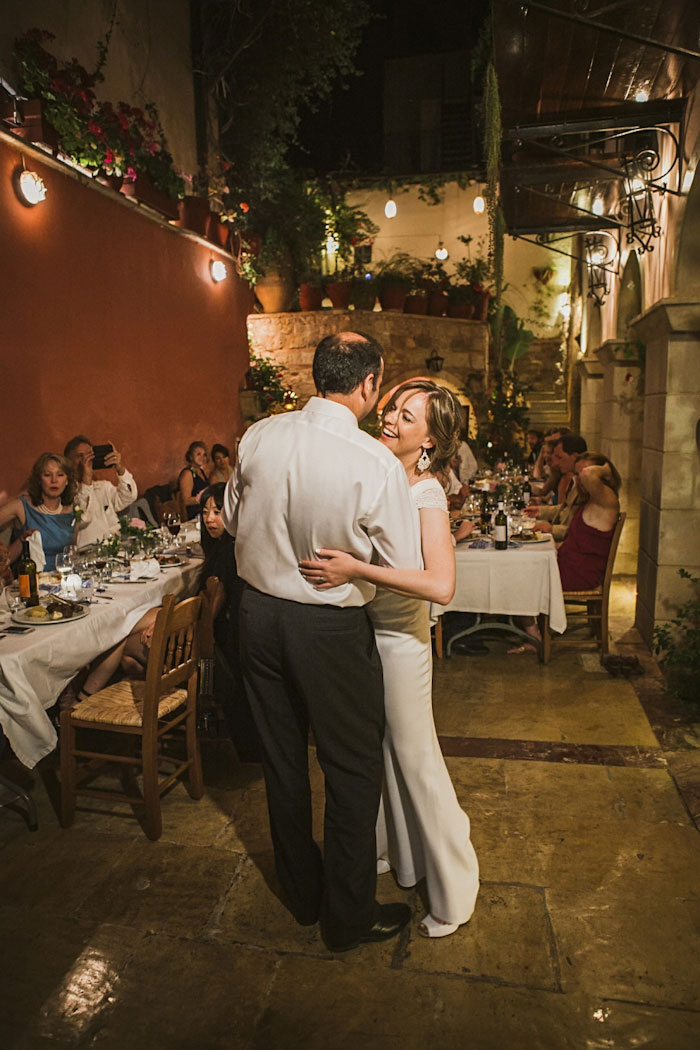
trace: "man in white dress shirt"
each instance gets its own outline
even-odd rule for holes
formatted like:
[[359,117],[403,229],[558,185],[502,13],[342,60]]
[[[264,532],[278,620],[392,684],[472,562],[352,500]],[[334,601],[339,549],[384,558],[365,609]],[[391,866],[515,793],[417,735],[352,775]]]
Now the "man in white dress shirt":
[[109,480],[93,480],[93,446],[84,435],[76,435],[67,443],[63,455],[72,462],[76,470],[78,484],[77,503],[83,508],[87,524],[79,531],[78,546],[82,547],[96,542],[117,531],[119,527],[118,514],[137,499],[138,493],[134,478],[123,465],[120,454],[114,446],[105,458],[105,468],[115,468],[117,476],[116,485]]
[[[407,904],[377,905],[375,826],[382,783],[383,692],[381,666],[365,607],[376,589],[365,581],[352,581],[327,592],[319,592],[299,573],[299,560],[313,557],[320,546],[332,546],[391,566],[420,567],[419,523],[402,465],[384,446],[359,429],[358,422],[376,405],[383,367],[381,349],[371,337],[349,332],[324,338],[315,352],[313,372],[318,394],[299,412],[277,415],[257,422],[241,439],[236,467],[226,489],[222,517],[227,530],[235,536],[238,572],[248,585],[241,603],[241,660],[249,697],[262,742],[271,830],[277,870],[290,909],[299,923],[309,925],[321,918],[323,936],[330,950],[341,951],[396,935],[411,917]],[[312,730],[326,785],[324,856],[313,838],[308,762],[308,727]]]

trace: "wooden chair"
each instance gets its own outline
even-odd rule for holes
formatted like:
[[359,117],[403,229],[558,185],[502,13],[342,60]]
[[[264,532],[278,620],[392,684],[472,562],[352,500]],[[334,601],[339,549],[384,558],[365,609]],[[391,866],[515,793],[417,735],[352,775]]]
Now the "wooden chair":
[[[178,778],[186,774],[186,787],[190,797],[196,800],[204,793],[196,727],[197,680],[199,656],[199,622],[202,600],[198,595],[176,604],[174,595],[166,595],[155,622],[145,682],[126,679],[97,692],[73,707],[62,710],[60,718],[61,822],[65,828],[73,823],[77,795],[123,801],[144,807],[144,828],[149,839],[158,840],[162,831],[160,797]],[[143,793],[135,795],[84,786],[92,781],[105,765],[118,763],[124,773],[136,766],[143,776]],[[76,745],[76,730],[104,732],[126,738],[124,743],[140,737],[140,754],[122,754],[79,749]],[[187,756],[166,753],[161,746],[167,739],[184,735]],[[78,759],[87,759],[82,777],[78,778]],[[163,773],[161,767],[168,764],[175,766],[169,773]]]
[[565,605],[583,606],[578,612],[586,616],[588,624],[599,645],[602,657],[609,652],[609,631],[608,627],[609,595],[615,560],[621,534],[626,518],[626,513],[622,512],[619,517],[612,538],[603,579],[600,585],[592,590],[574,591],[563,591]]

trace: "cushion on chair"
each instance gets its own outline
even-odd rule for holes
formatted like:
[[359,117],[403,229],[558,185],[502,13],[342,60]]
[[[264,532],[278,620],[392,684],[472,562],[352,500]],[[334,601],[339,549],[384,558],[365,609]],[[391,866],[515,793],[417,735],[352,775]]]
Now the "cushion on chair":
[[[76,705],[71,712],[71,718],[86,721],[119,725],[140,726],[142,723],[145,688],[145,681],[133,681],[128,679],[106,687]],[[158,717],[162,718],[184,704],[187,699],[187,689],[179,688],[161,697],[158,707]]]
[[577,597],[589,598],[594,599],[603,597],[602,586],[591,590],[565,590],[563,591],[565,602],[568,597],[572,598]]

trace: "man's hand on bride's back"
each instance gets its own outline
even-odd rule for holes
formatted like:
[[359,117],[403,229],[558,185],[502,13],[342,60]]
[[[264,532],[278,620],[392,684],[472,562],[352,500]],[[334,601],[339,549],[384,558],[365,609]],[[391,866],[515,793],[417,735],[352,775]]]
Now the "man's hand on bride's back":
[[299,564],[299,569],[305,580],[319,590],[326,590],[343,584],[357,577],[359,568],[364,564],[352,555],[342,551],[331,549],[322,548],[316,552],[319,556],[319,560],[302,560]]

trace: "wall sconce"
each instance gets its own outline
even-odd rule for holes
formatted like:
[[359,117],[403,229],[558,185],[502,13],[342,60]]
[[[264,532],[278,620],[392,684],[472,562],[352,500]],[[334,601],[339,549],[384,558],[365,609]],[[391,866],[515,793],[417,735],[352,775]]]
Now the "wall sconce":
[[226,265],[222,260],[216,259],[212,259],[209,265],[211,278],[215,283],[219,283],[227,279],[228,275],[228,269]]
[[47,191],[44,183],[40,176],[35,172],[27,170],[23,167],[16,172],[14,178],[15,186],[15,190],[19,200],[27,207],[32,207],[46,199]]
[[448,250],[444,246],[442,240],[440,240],[437,248],[434,253],[436,258],[441,261],[445,261],[449,258],[449,254]]
[[[636,251],[640,255],[647,251],[653,251],[652,240],[660,236],[661,228],[655,216],[653,196],[653,191],[637,163],[626,165],[623,180],[624,197],[619,208],[619,216],[627,227],[626,242],[633,246],[636,240]],[[641,156],[642,164],[646,158]]]
[[473,210],[475,214],[480,215],[484,213],[485,209],[485,200],[482,194],[478,194],[474,199],[473,204]]
[[441,371],[443,367],[445,359],[439,355],[436,349],[434,349],[429,358],[425,359],[426,366],[428,370],[437,373]]
[[397,205],[393,199],[389,199],[386,203],[384,209],[384,213],[386,218],[391,219],[395,217],[397,213]]
[[598,306],[602,307],[610,290],[609,273],[614,261],[617,248],[614,240],[609,234],[597,233],[585,237],[584,244],[585,256],[588,274],[588,297],[593,299]]

